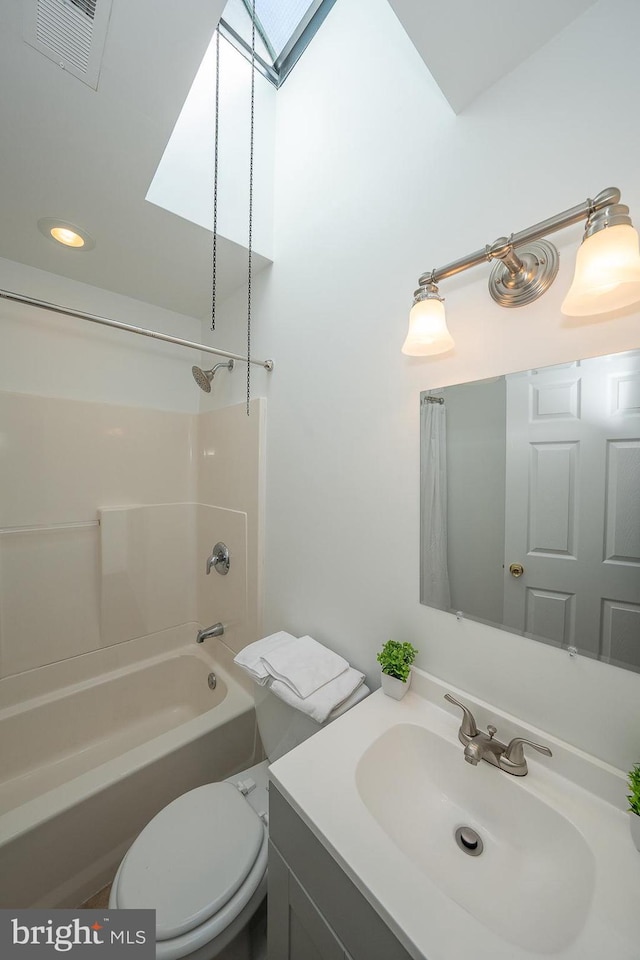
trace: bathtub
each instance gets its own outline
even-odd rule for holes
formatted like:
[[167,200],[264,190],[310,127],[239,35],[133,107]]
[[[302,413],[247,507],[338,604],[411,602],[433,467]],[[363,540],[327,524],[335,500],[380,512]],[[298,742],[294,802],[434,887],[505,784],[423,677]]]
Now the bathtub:
[[[126,849],[148,820],[172,799],[194,787],[232,775],[262,759],[251,690],[232,665],[232,654],[220,640],[195,645],[195,624],[98,651],[0,680],[0,907],[76,907],[111,879]],[[207,681],[212,671],[218,680],[213,690]]]

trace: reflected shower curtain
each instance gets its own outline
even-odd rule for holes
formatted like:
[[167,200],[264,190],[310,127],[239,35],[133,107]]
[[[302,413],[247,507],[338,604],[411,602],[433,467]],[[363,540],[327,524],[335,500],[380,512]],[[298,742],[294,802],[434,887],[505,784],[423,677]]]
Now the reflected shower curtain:
[[447,497],[446,474],[446,417],[445,404],[422,397],[420,430],[421,446],[421,602],[449,611],[451,605],[447,558]]

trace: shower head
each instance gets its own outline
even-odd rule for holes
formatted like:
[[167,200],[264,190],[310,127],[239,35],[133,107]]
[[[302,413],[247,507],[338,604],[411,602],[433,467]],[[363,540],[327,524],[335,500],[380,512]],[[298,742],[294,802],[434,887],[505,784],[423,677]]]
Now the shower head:
[[211,392],[211,382],[218,369],[224,367],[231,371],[234,367],[234,360],[231,359],[226,362],[221,362],[216,364],[209,370],[203,370],[197,366],[192,366],[192,373],[195,381],[202,390],[207,393]]

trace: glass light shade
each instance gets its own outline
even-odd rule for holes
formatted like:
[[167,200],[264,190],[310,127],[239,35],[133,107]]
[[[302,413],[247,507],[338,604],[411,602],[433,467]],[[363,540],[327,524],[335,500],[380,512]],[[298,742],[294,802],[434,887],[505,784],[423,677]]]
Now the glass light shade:
[[82,247],[85,243],[84,239],[76,232],[65,227],[53,227],[50,232],[52,237],[59,242],[68,246],[75,247]]
[[640,300],[640,251],[637,231],[631,225],[621,224],[602,229],[585,239],[578,250],[574,278],[570,289],[561,306],[562,313],[569,316],[588,316],[611,311],[630,305]]
[[453,348],[455,344],[446,326],[445,312],[443,301],[434,297],[429,297],[414,304],[410,312],[408,333],[402,348],[403,353],[410,356],[423,356],[434,355],[445,352]]
[[38,230],[49,240],[71,249],[86,251],[92,250],[95,246],[95,241],[86,231],[72,223],[55,218],[42,218],[37,221]]

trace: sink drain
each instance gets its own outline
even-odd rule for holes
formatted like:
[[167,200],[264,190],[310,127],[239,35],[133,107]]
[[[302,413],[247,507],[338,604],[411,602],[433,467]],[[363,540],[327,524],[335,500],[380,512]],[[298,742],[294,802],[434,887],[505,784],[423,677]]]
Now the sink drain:
[[217,685],[217,678],[214,672],[210,672],[208,676],[208,685],[211,690],[215,689]]
[[472,828],[468,826],[462,826],[457,829],[455,833],[455,840],[460,849],[469,856],[479,856],[483,851],[483,841],[477,832]]

